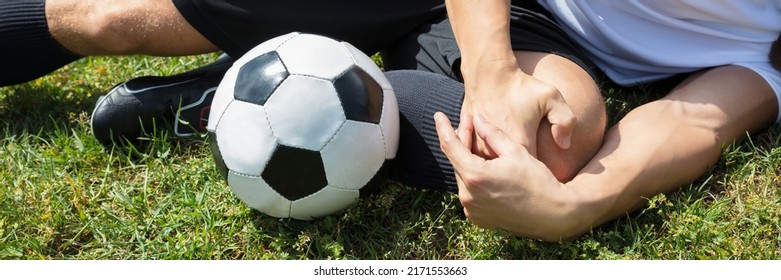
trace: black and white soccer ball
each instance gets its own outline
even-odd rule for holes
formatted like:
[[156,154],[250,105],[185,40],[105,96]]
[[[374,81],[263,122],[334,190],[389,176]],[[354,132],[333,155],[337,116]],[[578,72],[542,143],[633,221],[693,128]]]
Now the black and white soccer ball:
[[348,43],[313,34],[291,33],[264,42],[251,50],[235,62],[219,85],[211,106],[207,129],[215,162],[234,194],[250,207],[274,217],[306,220],[327,215],[349,207],[357,201],[362,190],[382,182],[389,162],[396,155],[399,133],[399,118],[396,98],[389,82],[375,63],[366,55]]

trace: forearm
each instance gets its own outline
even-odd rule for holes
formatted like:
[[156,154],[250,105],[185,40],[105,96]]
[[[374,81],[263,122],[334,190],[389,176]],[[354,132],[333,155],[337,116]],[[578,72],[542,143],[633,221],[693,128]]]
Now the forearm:
[[461,70],[467,84],[485,78],[490,78],[491,72],[513,70],[518,68],[516,60],[510,43],[509,22],[510,0],[446,0],[446,4],[449,18],[458,45],[461,52]]
[[656,194],[669,192],[700,177],[720,156],[720,146],[714,131],[682,122],[667,111],[667,104],[653,103],[633,111],[617,125],[609,130],[602,148],[593,160],[571,181],[566,184],[571,190],[577,193],[580,217],[568,235],[577,235],[605,222],[624,216],[642,206]]
[[[536,156],[537,150],[536,141],[541,119],[547,119],[551,125],[549,132],[554,141],[556,148],[566,150],[570,147],[572,134],[577,118],[561,95],[559,88],[539,80],[523,71],[512,49],[510,37],[510,0],[447,0],[448,14],[461,54],[460,68],[465,87],[464,99],[461,109],[462,115],[480,115],[490,122],[503,130],[511,139],[525,146]],[[492,157],[497,156],[486,148],[481,139],[477,138],[473,145],[473,149],[483,156]]]
[[697,179],[713,164],[718,160],[722,147],[745,135],[766,127],[775,117],[777,111],[775,97],[767,84],[750,70],[738,67],[725,67],[695,75],[673,91],[669,96],[637,108],[630,113],[608,132],[603,148],[574,179],[567,183],[567,187],[578,195],[579,216],[572,219],[572,231],[566,235],[575,236],[603,223],[624,215],[640,207],[656,194],[668,192]]

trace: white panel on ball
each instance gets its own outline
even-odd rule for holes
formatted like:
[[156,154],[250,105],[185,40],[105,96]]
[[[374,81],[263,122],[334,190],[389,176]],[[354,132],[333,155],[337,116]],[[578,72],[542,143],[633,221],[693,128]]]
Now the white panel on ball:
[[260,176],[266,164],[276,147],[276,140],[270,129],[263,107],[255,104],[235,100],[228,107],[216,128],[217,141],[223,159],[228,169],[240,173],[256,176]]
[[315,151],[322,149],[325,145],[340,128],[346,119],[341,107],[341,104],[334,87],[330,81],[303,76],[294,75],[288,77],[276,90],[266,103],[266,112],[272,129],[280,144]]
[[386,145],[386,156],[389,160],[395,158],[398,149],[399,135],[399,110],[395,93],[392,89],[384,91],[384,96],[382,114],[380,124]]
[[230,103],[234,100],[234,95],[233,93],[234,87],[232,86],[235,82],[240,68],[235,68],[231,67],[226,73],[217,89],[212,101],[207,126],[207,130],[214,131],[223,113]]
[[393,89],[389,81],[382,72],[381,70],[371,58],[352,45],[346,42],[341,42],[350,53],[357,65],[375,79],[380,85],[385,91]]
[[309,34],[299,34],[282,45],[277,50],[283,62],[291,74],[296,74],[305,75],[332,80],[351,67],[352,63],[352,58],[340,42],[323,37]]
[[329,186],[305,198],[292,202],[291,210],[290,214],[291,218],[303,220],[310,220],[314,218],[324,216],[346,208],[356,203],[359,198],[359,191],[355,190],[348,190],[336,188]]
[[372,179],[384,162],[385,158],[385,146],[382,133],[378,125],[362,122],[348,121],[334,138],[321,152],[329,185],[344,189],[358,190]]
[[290,213],[291,202],[283,197],[266,184],[260,177],[243,176],[232,171],[228,173],[228,184],[236,196],[251,208],[262,212],[274,217],[287,218]]

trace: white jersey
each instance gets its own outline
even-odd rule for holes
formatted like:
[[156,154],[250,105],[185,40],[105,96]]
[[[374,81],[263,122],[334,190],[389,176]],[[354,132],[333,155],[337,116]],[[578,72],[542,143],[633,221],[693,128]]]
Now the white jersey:
[[542,5],[551,12],[567,33],[587,51],[593,61],[615,82],[622,85],[634,85],[666,78],[676,74],[689,72],[714,66],[737,65],[751,69],[763,77],[775,91],[781,109],[781,73],[770,66],[768,55],[772,44],[781,34],[781,0],[538,0]]

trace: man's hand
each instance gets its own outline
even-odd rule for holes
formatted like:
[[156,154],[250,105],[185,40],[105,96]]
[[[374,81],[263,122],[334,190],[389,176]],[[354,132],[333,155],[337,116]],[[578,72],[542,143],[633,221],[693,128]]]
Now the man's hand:
[[[478,226],[486,228],[499,228],[521,236],[535,237],[551,241],[556,241],[569,237],[569,233],[578,219],[574,201],[575,195],[556,179],[546,166],[534,158],[525,147],[512,140],[503,132],[480,117],[463,116],[457,132],[453,129],[450,122],[444,114],[438,112],[435,117],[437,131],[442,149],[452,163],[456,173],[459,190],[458,194],[467,218]],[[471,144],[473,132],[477,134],[496,155],[496,158],[486,158],[473,154],[468,148]]]
[[[576,117],[559,92],[556,88],[522,72],[516,64],[497,71],[487,71],[466,83],[466,93],[462,110],[462,115],[481,115],[489,122],[501,129],[511,140],[526,147],[532,156],[536,157],[537,149],[536,141],[539,125],[544,117],[552,124],[551,131],[555,144],[561,149],[568,149],[571,144],[571,136],[576,123]],[[494,152],[487,148],[481,139],[475,136],[473,151],[488,158],[496,156]]]
[[[453,31],[461,53],[460,71],[464,79],[465,89],[465,97],[461,114],[482,115],[487,120],[504,131],[512,140],[527,147],[534,157],[537,152],[536,143],[538,128],[542,119],[546,117],[553,126],[551,132],[557,146],[562,149],[569,148],[572,134],[576,121],[573,113],[556,88],[540,81],[521,70],[511,44],[510,31],[510,0],[446,0],[448,14]],[[495,156],[482,142],[479,138],[475,137],[475,152],[485,156]]]

